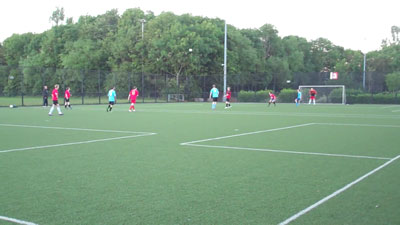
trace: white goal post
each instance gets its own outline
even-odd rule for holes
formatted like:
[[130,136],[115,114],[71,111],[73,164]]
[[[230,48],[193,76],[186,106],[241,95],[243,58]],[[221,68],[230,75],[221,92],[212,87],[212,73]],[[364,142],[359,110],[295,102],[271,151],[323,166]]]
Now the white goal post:
[[[343,85],[300,85],[299,88],[301,90],[305,90],[313,88],[317,91],[317,102],[320,101],[320,103],[337,103],[345,105],[346,103],[346,95],[345,86]],[[307,93],[303,93],[303,96],[308,96],[308,91]]]

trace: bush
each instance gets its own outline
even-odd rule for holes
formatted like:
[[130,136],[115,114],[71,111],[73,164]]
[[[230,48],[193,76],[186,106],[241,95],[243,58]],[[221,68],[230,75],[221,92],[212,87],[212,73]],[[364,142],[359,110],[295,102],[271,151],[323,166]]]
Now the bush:
[[266,102],[269,97],[269,92],[272,90],[261,90],[256,92],[252,91],[243,91],[243,90],[239,92],[238,97],[238,101],[241,102]]
[[269,92],[273,92],[270,90],[260,90],[262,91],[257,91],[255,97],[255,102],[266,102],[269,98]]
[[342,89],[333,89],[329,94],[328,98],[330,103],[342,103]]
[[[318,98],[318,103],[328,103],[328,97],[325,95],[323,95]],[[307,101],[308,100],[305,100],[305,104]]]
[[398,104],[399,102],[398,98],[393,94],[391,93],[381,93],[375,94],[365,93],[361,93],[354,95],[354,94],[347,96],[347,103],[350,104]]
[[379,93],[372,96],[372,103],[375,104],[396,104],[397,102],[394,94],[384,93]]
[[253,91],[243,91],[243,90],[238,93],[238,101],[241,102],[253,102],[255,99],[255,92]]
[[277,97],[277,101],[279,102],[292,103],[297,96],[297,90],[291,89],[282,89],[278,96]]

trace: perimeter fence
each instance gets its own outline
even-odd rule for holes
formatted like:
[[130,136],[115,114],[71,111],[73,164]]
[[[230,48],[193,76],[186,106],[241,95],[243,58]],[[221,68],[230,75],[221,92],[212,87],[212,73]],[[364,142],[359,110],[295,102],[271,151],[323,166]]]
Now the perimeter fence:
[[[156,73],[139,73],[124,71],[82,70],[35,67],[22,67],[0,66],[0,106],[16,105],[21,106],[35,106],[42,105],[43,86],[47,86],[50,93],[55,83],[60,85],[59,95],[62,96],[67,87],[71,87],[71,98],[72,104],[108,104],[107,93],[110,88],[115,87],[117,94],[117,102],[126,103],[129,90],[136,86],[140,93],[138,103],[161,103],[183,101],[188,102],[193,101],[207,101],[211,87],[214,83],[223,93],[224,78],[223,74],[190,74],[176,75],[164,72]],[[399,103],[397,95],[386,92],[385,78],[386,73],[373,72],[367,73],[365,89],[363,89],[362,74],[356,73],[340,74],[338,80],[329,80],[329,73],[323,72],[316,73],[271,74],[228,74],[227,79],[227,85],[231,87],[232,93],[232,101],[249,102],[265,102],[268,97],[268,90],[272,90],[278,97],[278,101],[283,102],[290,101],[285,99],[279,99],[279,91],[290,89],[295,90],[300,85],[330,85],[335,84],[346,85],[348,103]],[[351,97],[352,95],[361,97],[356,99]],[[224,97],[221,93],[220,100]]]

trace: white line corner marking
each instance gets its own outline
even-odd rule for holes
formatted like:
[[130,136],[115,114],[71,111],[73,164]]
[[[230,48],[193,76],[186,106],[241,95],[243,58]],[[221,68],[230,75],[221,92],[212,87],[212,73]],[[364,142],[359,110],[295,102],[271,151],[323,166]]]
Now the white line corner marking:
[[362,176],[338,190],[329,195],[310,206],[304,209],[280,223],[279,225],[284,225],[288,224],[296,219],[312,210],[330,199],[345,191],[354,185],[360,182],[369,176],[373,174],[387,166],[396,160],[400,158],[400,155],[399,155],[394,158],[393,158],[382,165]]
[[22,127],[29,128],[35,128],[52,129],[73,130],[83,131],[96,132],[117,133],[123,133],[136,134],[134,135],[124,136],[118,137],[99,139],[84,141],[65,143],[40,146],[27,147],[21,148],[10,149],[4,150],[0,150],[0,153],[5,153],[9,152],[22,151],[47,148],[65,146],[82,144],[86,144],[100,142],[116,140],[131,138],[146,136],[156,135],[158,133],[144,132],[123,131],[111,130],[102,130],[94,129],[74,128],[52,127],[36,126],[24,125],[4,124],[0,124],[0,126]]
[[19,224],[26,225],[37,225],[37,224],[30,222],[20,220],[16,219],[3,216],[0,216],[0,220],[7,221]]

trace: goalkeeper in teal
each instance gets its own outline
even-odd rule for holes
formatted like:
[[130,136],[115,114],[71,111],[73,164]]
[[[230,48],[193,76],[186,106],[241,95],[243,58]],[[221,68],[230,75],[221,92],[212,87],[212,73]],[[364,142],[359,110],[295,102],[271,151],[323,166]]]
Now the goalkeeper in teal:
[[113,87],[113,88],[109,90],[108,95],[109,100],[109,104],[106,110],[107,112],[112,111],[113,106],[115,103],[116,96],[115,87]]
[[209,98],[211,99],[212,97],[212,110],[215,110],[219,95],[219,90],[217,89],[215,84],[214,84],[212,89],[210,90],[210,94]]
[[297,91],[297,98],[295,100],[296,106],[299,106],[301,100],[302,94],[299,88]]

